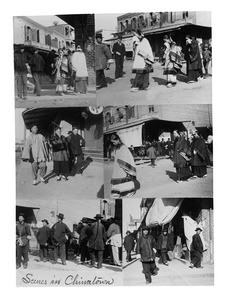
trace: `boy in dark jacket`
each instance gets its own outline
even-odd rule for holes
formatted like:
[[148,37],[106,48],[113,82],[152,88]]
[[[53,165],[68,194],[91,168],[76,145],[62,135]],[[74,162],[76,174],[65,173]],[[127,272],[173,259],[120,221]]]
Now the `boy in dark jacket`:
[[132,261],[131,254],[131,252],[134,248],[135,244],[134,239],[130,231],[128,230],[126,233],[126,235],[124,239],[124,247],[127,253],[126,261],[128,262]]
[[137,243],[137,250],[136,248],[137,258],[141,259],[143,269],[142,273],[145,275],[146,283],[146,284],[150,284],[151,282],[151,275],[157,275],[157,268],[155,263],[156,243],[155,239],[149,234],[150,230],[151,229],[147,226],[143,226],[142,229],[142,235],[139,239]]
[[40,227],[37,234],[37,238],[40,248],[40,257],[41,261],[47,262],[48,260],[48,246],[51,234],[51,231],[49,227],[48,226],[49,224],[47,219],[44,219],[42,220],[43,226],[41,229]]

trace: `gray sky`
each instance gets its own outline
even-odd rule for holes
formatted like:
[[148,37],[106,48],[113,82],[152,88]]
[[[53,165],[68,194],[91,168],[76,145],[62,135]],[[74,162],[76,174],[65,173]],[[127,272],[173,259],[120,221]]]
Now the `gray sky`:
[[102,29],[113,30],[116,32],[117,22],[117,17],[123,14],[124,13],[115,13],[117,14],[112,13],[109,13],[105,14],[96,14],[95,17],[95,31]]
[[29,16],[27,17],[42,25],[46,27],[48,26],[52,26],[54,21],[58,21],[58,24],[65,24],[65,22],[56,16],[46,15],[42,16]]

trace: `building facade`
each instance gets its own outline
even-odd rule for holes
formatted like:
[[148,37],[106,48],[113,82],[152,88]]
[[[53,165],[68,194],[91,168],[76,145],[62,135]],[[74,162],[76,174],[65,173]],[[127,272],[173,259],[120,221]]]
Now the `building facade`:
[[211,12],[185,11],[178,12],[152,12],[146,13],[144,12],[123,14],[117,18],[117,24],[118,32],[114,34],[114,38],[109,40],[113,44],[117,39],[118,33],[122,34],[124,43],[126,47],[126,57],[132,57],[132,44],[133,30],[140,29],[149,41],[155,57],[159,57],[161,54],[161,49],[164,43],[163,38],[165,34],[171,35],[177,44],[184,48],[185,44],[185,35],[194,33],[204,43],[211,43]]

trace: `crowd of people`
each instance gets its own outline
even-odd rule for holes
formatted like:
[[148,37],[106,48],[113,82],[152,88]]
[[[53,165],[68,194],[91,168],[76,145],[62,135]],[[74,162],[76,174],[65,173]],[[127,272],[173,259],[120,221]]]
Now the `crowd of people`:
[[33,185],[37,185],[39,182],[39,176],[42,183],[47,183],[46,176],[47,168],[47,164],[51,159],[53,162],[53,173],[56,174],[57,181],[61,181],[61,179],[67,181],[68,177],[71,173],[78,174],[82,174],[86,166],[86,162],[84,160],[84,155],[82,149],[85,145],[85,141],[79,133],[77,128],[73,127],[72,131],[66,137],[61,134],[61,128],[58,126],[55,128],[53,136],[48,140],[43,135],[38,132],[38,126],[33,123],[30,129],[30,134],[26,140],[23,150],[22,155],[22,160],[31,164],[32,174],[32,179]]
[[[72,232],[67,225],[63,222],[64,218],[64,214],[60,213],[57,216],[57,221],[55,224],[51,225],[47,219],[42,219],[42,227],[36,229],[35,234],[39,248],[40,261],[47,262],[54,264],[58,263],[59,256],[62,264],[65,265],[67,260],[72,260],[77,264],[81,264],[91,268],[102,268],[102,264],[105,259],[109,260],[109,264],[121,267],[120,257],[120,253],[119,249],[122,245],[121,233],[118,218],[112,218],[105,220],[103,216],[98,214],[92,219],[85,217],[77,224]],[[17,258],[16,265],[17,270],[23,265],[23,268],[27,268],[29,259],[29,253],[31,236],[31,231],[30,227],[25,221],[25,214],[20,212],[16,226],[16,254]],[[74,255],[70,258],[70,251]]]
[[[180,74],[183,66],[183,60],[186,59],[186,67],[187,83],[193,83],[206,78],[209,76],[209,65],[212,59],[211,47],[207,44],[202,45],[197,39],[195,34],[185,36],[185,47],[182,53],[182,47],[175,42],[175,37],[171,35],[165,35],[163,39],[162,58],[163,74],[166,75],[166,86],[169,88],[174,87],[177,83],[177,75]],[[135,73],[135,77],[132,84],[131,92],[137,92],[141,90],[150,90],[150,83],[149,76],[152,71],[153,73],[154,59],[153,51],[148,40],[140,29],[138,29],[133,32],[133,37],[132,41],[133,45],[133,58],[132,73]],[[114,44],[111,50],[106,44],[102,43],[102,34],[96,34],[96,70],[97,88],[99,89],[107,86],[104,70],[108,70],[111,64],[115,62],[115,80],[124,76],[123,67],[126,56],[126,52],[124,43],[122,43],[122,35],[118,35],[117,40]]]
[[[156,260],[158,257],[158,264],[164,264],[165,266],[169,266],[169,262],[173,259],[173,252],[176,245],[175,238],[173,233],[167,226],[163,228],[161,233],[155,239],[151,231],[150,227],[142,225],[139,231],[132,233],[128,230],[124,239],[124,248],[127,254],[126,258],[126,262],[129,262],[133,260],[133,258],[141,260],[143,271],[141,272],[145,275],[146,284],[150,284],[152,281],[151,276],[157,276],[159,269],[156,264]],[[196,232],[192,237],[192,242],[189,249],[185,245],[185,251],[189,251],[190,255],[190,268],[203,268],[201,264],[204,250],[203,242],[200,236],[202,230],[200,227],[196,227]],[[134,254],[132,259],[131,254]]]
[[51,84],[56,84],[56,94],[63,96],[69,92],[77,94],[79,93],[83,94],[87,93],[87,89],[88,75],[86,59],[85,55],[80,45],[78,45],[75,51],[63,48],[58,49],[58,51],[52,50],[47,54],[40,52],[35,48],[31,49],[22,44],[15,46],[14,57],[15,85],[16,99],[22,99],[27,100],[27,91],[32,82],[28,81],[31,77],[33,80],[33,93],[37,96],[42,96],[42,88],[41,90],[42,81],[46,76]]

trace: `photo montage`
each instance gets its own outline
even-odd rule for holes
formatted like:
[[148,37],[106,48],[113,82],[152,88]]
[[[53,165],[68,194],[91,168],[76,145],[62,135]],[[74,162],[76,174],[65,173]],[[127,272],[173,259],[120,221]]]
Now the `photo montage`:
[[109,286],[214,285],[213,188],[212,80],[212,43],[211,12],[180,11],[174,12],[151,12],[116,14],[87,14],[40,16],[17,16],[13,17],[14,29],[15,113],[16,129],[15,152],[16,158],[16,270],[17,286]]
[[100,29],[104,15],[96,15],[96,69],[97,103],[104,106],[103,116],[104,150],[104,188],[105,198],[114,199],[122,198],[123,206],[123,219],[122,232],[123,238],[122,257],[124,286],[148,285],[152,286],[194,285],[214,285],[213,188],[212,77],[212,57],[211,12],[179,11],[177,12],[156,12],[117,14],[111,14],[107,20],[116,19],[116,32],[111,30],[109,20],[107,29],[104,22]]
[[[82,15],[24,16],[14,17],[14,45],[16,142],[15,140],[16,172],[16,271],[17,286],[102,286],[122,285],[123,281],[120,257],[121,257],[122,201],[118,199],[104,200],[103,135],[103,107],[97,107],[96,90],[95,57],[95,35],[94,14]],[[120,248],[114,245],[114,231],[120,232],[115,236]]]

